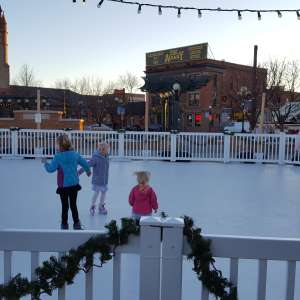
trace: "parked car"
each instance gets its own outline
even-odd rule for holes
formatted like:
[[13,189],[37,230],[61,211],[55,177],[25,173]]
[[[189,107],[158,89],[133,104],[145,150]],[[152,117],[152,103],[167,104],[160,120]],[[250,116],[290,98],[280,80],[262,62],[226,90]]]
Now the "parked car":
[[[243,122],[233,122],[228,125],[224,127],[224,133],[241,133],[243,128]],[[244,121],[244,132],[250,132],[250,124],[247,120],[245,123]]]
[[133,126],[128,126],[126,129],[126,131],[142,131],[142,128],[138,125],[131,125]]
[[158,132],[163,131],[163,128],[161,124],[150,124],[149,127],[149,131]]

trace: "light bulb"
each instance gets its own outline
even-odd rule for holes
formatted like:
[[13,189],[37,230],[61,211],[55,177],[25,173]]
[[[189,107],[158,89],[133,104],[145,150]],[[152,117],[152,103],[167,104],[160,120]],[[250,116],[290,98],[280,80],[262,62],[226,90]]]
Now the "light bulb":
[[141,14],[142,9],[142,5],[140,4],[138,7],[138,14]]
[[180,18],[181,16],[181,10],[182,9],[178,8],[178,12],[177,17]]
[[162,9],[160,5],[158,9],[158,14],[161,15],[162,15]]
[[238,11],[238,19],[241,20],[242,20],[242,15],[240,11]]

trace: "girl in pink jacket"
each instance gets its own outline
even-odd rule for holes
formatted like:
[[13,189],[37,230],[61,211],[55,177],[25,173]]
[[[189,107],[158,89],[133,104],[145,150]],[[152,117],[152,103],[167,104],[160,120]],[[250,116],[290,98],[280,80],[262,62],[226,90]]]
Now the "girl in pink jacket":
[[137,177],[138,184],[131,190],[129,197],[129,203],[132,208],[132,217],[139,221],[142,216],[147,216],[152,215],[152,211],[157,212],[158,206],[157,198],[155,193],[153,189],[149,186],[150,174],[149,172],[136,172],[135,174]]

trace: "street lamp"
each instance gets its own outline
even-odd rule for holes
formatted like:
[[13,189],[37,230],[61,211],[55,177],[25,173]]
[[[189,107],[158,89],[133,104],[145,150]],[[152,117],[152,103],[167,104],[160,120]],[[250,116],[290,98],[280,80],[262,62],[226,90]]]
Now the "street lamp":
[[171,129],[175,131],[179,130],[178,129],[178,121],[179,123],[178,114],[179,95],[180,93],[181,87],[179,83],[175,82],[172,87],[173,88],[174,96],[173,95],[172,99],[171,122]]
[[251,94],[251,92],[246,86],[242,86],[239,91],[238,94],[241,98],[242,117],[242,133],[245,133],[245,127],[244,122],[245,124],[245,113],[247,112],[246,107],[246,101],[248,101]]

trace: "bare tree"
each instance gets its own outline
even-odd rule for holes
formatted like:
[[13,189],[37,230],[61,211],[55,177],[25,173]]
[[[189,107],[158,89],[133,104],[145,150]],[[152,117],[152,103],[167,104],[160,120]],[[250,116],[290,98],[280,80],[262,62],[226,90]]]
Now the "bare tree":
[[113,81],[110,81],[104,86],[103,91],[104,96],[106,94],[112,94],[116,88],[117,89],[119,87],[118,83]]
[[41,83],[40,81],[36,79],[35,74],[33,68],[26,64],[24,64],[21,68],[13,82],[15,83],[13,84],[24,86],[36,86],[41,85]]
[[295,102],[296,91],[299,86],[300,74],[299,62],[295,61],[279,60],[275,59],[268,62],[263,65],[268,69],[267,82],[267,102],[266,104],[267,108],[271,113],[274,122],[279,128],[282,132],[284,129],[284,125],[288,120],[294,112],[295,106],[291,102]]
[[67,78],[62,79],[56,80],[55,85],[54,83],[55,88],[62,89],[70,89],[72,84],[71,81]]
[[[131,94],[139,88],[141,84],[138,76],[135,75],[129,72],[126,72],[126,73],[120,76],[119,77],[119,82],[122,87],[125,88],[125,91]],[[129,100],[131,100],[130,98]]]

